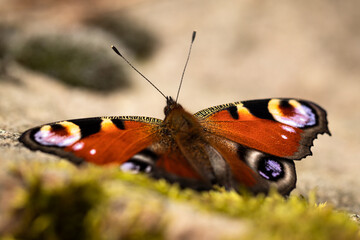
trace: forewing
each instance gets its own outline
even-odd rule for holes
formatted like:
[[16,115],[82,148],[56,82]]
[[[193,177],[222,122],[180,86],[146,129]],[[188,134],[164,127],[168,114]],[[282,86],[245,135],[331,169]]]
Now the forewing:
[[200,121],[206,132],[223,137],[247,147],[275,156],[290,159],[300,159],[311,154],[310,148],[314,140],[318,134],[326,133],[330,134],[327,124],[326,111],[319,106],[309,101],[294,99],[265,99],[261,100],[255,100],[226,104],[213,107],[200,111],[195,115]]
[[153,143],[159,140],[159,128],[162,121],[158,119],[145,117],[99,117],[97,118],[90,118],[70,120],[52,123],[48,124],[28,130],[22,134],[19,140],[25,144],[28,148],[54,154],[68,159],[76,164],[80,164],[84,162],[90,162],[98,165],[113,164],[120,164],[131,158],[132,156]]

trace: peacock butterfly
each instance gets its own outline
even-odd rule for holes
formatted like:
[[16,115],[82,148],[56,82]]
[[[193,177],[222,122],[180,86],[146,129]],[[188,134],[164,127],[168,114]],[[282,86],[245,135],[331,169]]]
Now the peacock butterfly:
[[[47,124],[30,129],[23,133],[19,140],[28,148],[54,154],[68,159],[78,165],[88,163],[99,165],[117,165],[122,171],[144,172],[157,179],[162,178],[172,183],[176,181],[180,186],[201,190],[211,189],[215,185],[237,190],[244,187],[255,193],[266,192],[274,185],[282,195],[287,195],[295,188],[296,176],[294,160],[299,160],[311,154],[310,148],[318,134],[326,133],[330,135],[327,124],[326,111],[313,102],[298,99],[276,98],[237,102],[211,107],[192,114],[187,111],[177,102],[179,91],[176,99],[166,96],[154,86],[166,99],[165,116],[164,120],[149,117],[131,116],[99,117],[61,121]],[[192,44],[195,38],[194,31],[184,72],[189,59]],[[123,58],[132,68],[136,69],[113,47],[114,51]]]

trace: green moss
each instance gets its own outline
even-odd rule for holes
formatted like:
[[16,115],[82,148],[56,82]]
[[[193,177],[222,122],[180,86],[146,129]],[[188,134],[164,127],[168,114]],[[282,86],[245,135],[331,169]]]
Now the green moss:
[[[261,195],[255,196],[245,193],[240,195],[235,192],[222,189],[206,192],[197,192],[188,189],[182,190],[177,185],[170,185],[163,181],[155,181],[145,176],[122,173],[115,169],[91,167],[80,170],[68,164],[44,163],[34,164],[17,165],[10,168],[11,175],[22,181],[22,197],[18,198],[12,221],[17,223],[6,236],[16,239],[72,239],[162,239],[166,237],[172,223],[177,220],[179,215],[184,213],[170,211],[169,205],[186,205],[206,218],[219,216],[230,219],[241,226],[246,222],[246,231],[240,235],[227,235],[227,227],[223,228],[224,237],[232,239],[360,239],[359,226],[355,221],[351,220],[348,213],[338,211],[326,204],[316,204],[315,194],[311,193],[308,199],[293,195],[286,199],[274,191],[268,196]],[[205,231],[212,231],[211,227]]]
[[110,57],[109,54],[113,54],[110,48],[98,47],[90,42],[84,41],[76,41],[64,33],[62,34],[49,34],[32,36],[25,40],[23,44],[19,44],[13,51],[14,57],[18,62],[34,70],[48,74],[70,85],[86,87],[91,89],[105,91],[112,90],[128,86],[128,79],[120,63],[120,60],[115,57]]
[[[180,201],[185,201],[205,211],[212,212],[217,212],[238,219],[244,219],[251,221],[253,228],[243,239],[284,239],[288,238],[295,239],[360,239],[359,226],[349,218],[349,213],[337,211],[326,204],[316,204],[316,199],[314,191],[310,193],[309,200],[299,196],[293,195],[286,199],[275,191],[272,191],[269,196],[261,195],[254,196],[245,192],[241,195],[233,191],[228,192],[223,189],[217,191],[213,191],[198,193],[191,190],[181,190],[175,186],[170,186],[163,181],[153,183],[149,183],[147,187],[175,200]],[[145,180],[141,177],[137,180],[135,175],[133,179],[126,177],[122,179],[126,181],[133,181],[140,185],[145,186]]]
[[[350,221],[348,214],[336,211],[330,206],[315,204],[314,200],[310,201],[298,196],[290,196],[287,200],[275,192],[271,193],[268,197],[260,196],[254,197],[249,195],[241,196],[233,192],[229,193],[211,192],[203,195],[200,204],[207,209],[213,211],[219,211],[227,214],[233,217],[250,219],[254,228],[248,235],[248,239],[285,239],[291,236],[291,239],[354,239],[359,238],[359,230],[355,223]],[[261,231],[256,230],[261,228]]]
[[92,211],[96,211],[96,207],[98,207],[103,197],[103,193],[99,184],[93,180],[82,182],[77,181],[71,182],[67,185],[52,189],[46,189],[40,179],[36,178],[29,184],[26,197],[23,204],[17,209],[15,214],[19,217],[20,222],[14,234],[15,239],[78,239],[98,239],[99,233],[95,230],[98,229],[96,217],[93,217]]
[[96,168],[92,168],[80,170],[69,164],[63,163],[34,163],[30,165],[24,163],[10,167],[9,174],[17,179],[21,186],[13,186],[18,193],[18,197],[14,198],[14,205],[8,209],[12,212],[12,218],[0,227],[0,237],[6,237],[6,239],[49,239],[53,240],[68,239],[88,239],[92,240],[103,239],[156,239],[162,238],[164,228],[163,209],[159,201],[151,198],[144,207],[142,191],[137,191],[133,194],[127,195],[128,185],[118,181],[117,172]]

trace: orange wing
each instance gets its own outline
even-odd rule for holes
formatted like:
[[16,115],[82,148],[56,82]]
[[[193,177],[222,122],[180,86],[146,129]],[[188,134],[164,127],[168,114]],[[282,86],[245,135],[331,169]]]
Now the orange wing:
[[162,177],[174,182],[189,182],[188,186],[195,184],[201,184],[202,180],[200,176],[192,167],[180,151],[174,149],[167,145],[161,145],[160,125],[162,121],[157,119],[145,117],[106,117],[102,118],[90,118],[62,121],[45,125],[31,129],[23,133],[19,140],[32,150],[38,150],[64,157],[77,164],[88,162],[100,165],[112,164],[119,165],[122,170],[137,172],[147,172],[147,167],[151,166],[148,172],[157,175],[158,178]]
[[162,169],[171,174],[179,176],[186,178],[189,178],[201,180],[201,176],[197,173],[186,159],[181,152],[178,151],[174,152],[169,152],[161,154],[159,158],[156,162],[156,166]]
[[76,164],[80,164],[84,162],[89,162],[100,165],[109,164],[120,164],[128,160],[134,155],[158,140],[158,133],[161,120],[153,118],[143,117],[100,117],[96,118],[79,119],[64,121],[48,124],[31,129],[23,133],[19,140],[31,149],[55,154],[59,156],[67,158]]
[[326,111],[314,103],[308,101],[291,99],[262,99],[221,105],[203,110],[195,114],[207,132],[231,140],[244,146],[250,148],[279,157],[290,159],[300,159],[311,154],[310,148],[314,140],[318,134],[326,133],[330,134],[327,126]]

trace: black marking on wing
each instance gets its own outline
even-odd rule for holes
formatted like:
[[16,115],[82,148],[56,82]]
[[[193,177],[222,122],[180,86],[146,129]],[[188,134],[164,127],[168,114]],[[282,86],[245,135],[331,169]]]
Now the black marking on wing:
[[252,114],[257,117],[262,119],[266,119],[275,121],[275,120],[271,114],[268,109],[268,104],[271,99],[267,99],[265,100],[260,100],[248,101],[242,102],[244,107],[246,107],[250,112]]
[[226,109],[230,114],[233,119],[238,120],[239,118],[238,110],[237,106],[232,106]]
[[293,108],[293,107],[289,102],[289,100],[285,99],[280,99],[279,106],[281,108]]
[[51,126],[51,130],[56,132],[57,131],[64,130],[65,128],[63,125],[59,124],[54,124],[52,125]]
[[79,127],[81,131],[81,137],[83,138],[96,133],[100,131],[102,119],[100,118],[94,118],[90,119],[81,119],[69,120],[69,122],[71,122],[79,126]]
[[149,149],[145,149],[143,150],[137,154],[141,154],[150,158],[154,161],[156,161],[159,157],[155,152]]
[[112,121],[112,122],[117,128],[121,130],[125,130],[125,126],[123,122],[123,120],[116,118],[110,120]]
[[35,134],[39,131],[40,131],[41,127],[37,127],[32,129],[31,129],[25,132],[20,136],[19,141],[24,143],[25,145],[29,147],[28,143],[27,145],[26,142],[27,144],[26,138],[32,139],[30,140],[32,141],[37,143],[37,142],[34,137]]
[[150,162],[155,163],[155,162],[159,157],[156,153],[149,149],[143,149],[143,150],[139,152],[129,159],[132,160],[136,160],[145,161],[143,160]]
[[239,159],[242,159],[240,160],[245,161],[245,159],[247,152],[248,149],[244,147],[245,146],[239,144],[237,147],[237,153],[239,157]]

